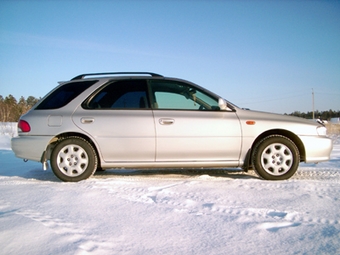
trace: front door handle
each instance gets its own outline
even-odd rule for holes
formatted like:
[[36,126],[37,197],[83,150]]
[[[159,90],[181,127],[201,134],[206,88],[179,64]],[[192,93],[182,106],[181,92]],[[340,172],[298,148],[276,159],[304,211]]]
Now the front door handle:
[[159,118],[159,123],[162,125],[170,125],[174,123],[176,121],[174,119],[168,118],[161,118],[160,120]]
[[94,122],[94,118],[81,118],[81,123],[84,124],[89,124]]

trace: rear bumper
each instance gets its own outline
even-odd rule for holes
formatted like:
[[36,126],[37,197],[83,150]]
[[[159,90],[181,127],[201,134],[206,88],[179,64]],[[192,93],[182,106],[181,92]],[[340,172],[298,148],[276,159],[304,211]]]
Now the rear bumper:
[[308,136],[300,136],[301,139],[305,147],[306,156],[305,161],[307,163],[315,163],[324,161],[328,161],[330,159],[330,155],[333,148],[333,144],[331,139],[327,137],[320,137],[314,136],[316,137]]
[[41,159],[43,154],[46,149],[47,146],[53,137],[54,136],[16,136],[18,137],[13,137],[11,140],[11,145],[12,149],[16,156],[17,157],[30,160],[41,162]]

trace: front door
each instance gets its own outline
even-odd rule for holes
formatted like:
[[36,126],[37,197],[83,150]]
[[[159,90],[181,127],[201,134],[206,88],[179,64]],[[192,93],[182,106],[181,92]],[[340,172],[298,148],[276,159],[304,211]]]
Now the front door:
[[197,88],[187,84],[174,81],[150,81],[154,108],[154,113],[156,133],[156,162],[162,162],[185,161],[189,162],[216,161],[239,161],[241,146],[241,133],[240,124],[235,112],[229,111],[221,111],[218,106],[218,99]]

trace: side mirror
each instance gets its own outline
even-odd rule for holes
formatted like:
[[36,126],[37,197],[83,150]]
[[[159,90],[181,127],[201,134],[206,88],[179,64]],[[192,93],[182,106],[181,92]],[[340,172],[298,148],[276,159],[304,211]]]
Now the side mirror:
[[220,106],[220,110],[227,110],[228,109],[226,101],[222,98],[219,98],[218,103],[219,108]]

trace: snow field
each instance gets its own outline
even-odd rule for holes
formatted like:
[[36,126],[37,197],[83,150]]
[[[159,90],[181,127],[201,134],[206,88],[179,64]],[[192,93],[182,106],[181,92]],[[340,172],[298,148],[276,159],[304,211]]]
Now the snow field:
[[51,170],[43,171],[40,163],[30,161],[26,163],[16,157],[7,145],[10,135],[0,135],[0,236],[1,254],[186,254],[340,254],[340,214],[339,210],[340,180],[340,136],[333,136],[334,147],[330,161],[317,164],[301,164],[297,173],[288,181],[263,181],[251,172],[246,173],[236,170],[206,170],[136,171],[132,170],[126,171],[111,170],[97,173],[90,179],[77,183],[63,183],[54,176]]

